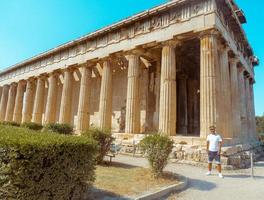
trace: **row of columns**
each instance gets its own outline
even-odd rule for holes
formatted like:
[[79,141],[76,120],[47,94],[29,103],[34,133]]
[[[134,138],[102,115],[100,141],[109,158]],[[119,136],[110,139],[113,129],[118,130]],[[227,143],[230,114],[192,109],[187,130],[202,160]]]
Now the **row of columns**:
[[[216,124],[223,133],[225,137],[238,137],[242,131],[249,132],[253,127],[254,110],[252,85],[244,75],[244,71],[238,67],[238,59],[228,59],[228,48],[222,48],[219,52],[218,40],[215,34],[209,34],[203,34],[200,39],[200,137],[206,138],[208,131],[208,126]],[[53,123],[57,120],[55,111],[57,100],[59,74],[55,72],[48,76],[41,76],[37,78],[37,84],[35,89],[34,79],[29,79],[26,81],[21,81],[17,84],[6,85],[1,88],[0,115],[0,121],[30,122],[42,123],[42,114],[44,111],[44,123]],[[159,131],[171,135],[176,135],[177,108],[176,73],[176,52],[177,43],[173,41],[164,43],[162,50],[160,84],[159,121]],[[140,57],[136,54],[132,54],[125,57],[128,61],[128,73],[125,133],[140,133]],[[111,129],[112,107],[112,69],[110,61],[106,59],[102,61],[103,63],[99,108],[99,127]],[[81,132],[89,127],[89,104],[91,92],[91,82],[92,72],[90,67],[85,64],[80,67],[81,76],[76,131]],[[63,84],[59,118],[59,123],[71,123],[71,112],[73,81],[73,69],[69,68],[63,71]],[[45,86],[46,78],[48,81],[48,93],[45,112],[44,109],[44,100]],[[25,95],[24,93],[24,85],[26,85]]]
[[[35,79],[31,78],[26,81],[21,81],[17,84],[13,82],[10,86],[6,85],[1,89],[0,114],[0,121],[13,121],[19,123],[29,122],[42,123],[42,116],[44,111],[44,123],[47,124],[56,122],[56,109],[58,86],[58,80],[59,74],[55,72],[50,74],[48,78],[44,76],[37,77],[36,86],[35,85]],[[129,133],[135,133],[140,132],[140,110],[139,106],[140,98],[139,89],[140,61],[138,55],[129,55],[127,58],[129,64],[128,69],[127,111],[126,114],[126,131]],[[103,64],[100,95],[99,110],[99,127],[109,129],[111,128],[112,109],[112,68],[109,60],[104,60]],[[82,65],[80,68],[81,75],[80,88],[76,129],[77,132],[81,132],[89,128],[89,105],[91,90],[91,82],[92,72],[91,68],[86,65]],[[73,88],[73,69],[69,68],[63,72],[63,85],[61,99],[59,118],[59,123],[64,123],[71,124],[71,119],[72,90]],[[45,83],[47,78],[48,82],[48,92],[45,112],[44,109]],[[24,88],[26,84],[26,90]]]

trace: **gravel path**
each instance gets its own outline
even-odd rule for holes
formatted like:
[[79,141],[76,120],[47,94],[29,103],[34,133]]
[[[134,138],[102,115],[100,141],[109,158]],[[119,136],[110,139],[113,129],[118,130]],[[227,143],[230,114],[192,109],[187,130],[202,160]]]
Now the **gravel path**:
[[[188,177],[189,181],[188,188],[180,193],[171,195],[164,199],[173,200],[213,200],[259,200],[264,199],[264,160],[257,163],[254,169],[255,179],[250,178],[250,169],[242,170],[223,171],[224,179],[220,179],[217,175],[216,171],[213,171],[213,175],[208,177],[204,175],[206,173],[206,169],[193,166],[186,165],[180,164],[169,164],[166,168],[166,170],[174,172],[184,176]],[[136,166],[141,166],[145,167],[149,165],[146,160],[142,158],[136,158],[125,156],[119,155],[113,160],[115,161],[124,163]]]

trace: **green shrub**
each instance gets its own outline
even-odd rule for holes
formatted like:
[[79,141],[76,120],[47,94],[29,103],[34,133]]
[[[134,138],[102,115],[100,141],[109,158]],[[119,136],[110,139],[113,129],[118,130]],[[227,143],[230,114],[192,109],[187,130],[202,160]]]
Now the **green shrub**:
[[57,133],[62,134],[68,135],[73,134],[73,127],[71,125],[67,124],[51,123],[52,124],[48,124],[44,126],[44,131],[53,132]]
[[167,164],[168,159],[173,147],[173,141],[171,140],[166,136],[164,136],[160,134],[155,134],[147,136],[140,142],[140,146],[142,150],[146,155],[148,159],[151,169],[155,178],[159,178],[162,173],[164,168]]
[[98,144],[99,148],[97,158],[97,163],[101,164],[106,154],[110,151],[111,143],[112,143],[114,139],[111,135],[111,131],[109,130],[96,128],[92,128],[81,134],[84,136],[86,136],[90,138],[91,139],[95,140]]
[[40,124],[31,122],[23,122],[25,123],[21,124],[21,127],[24,127],[29,129],[38,131],[42,129],[44,127]]
[[20,125],[20,124],[15,122],[3,121],[5,122],[0,122],[0,125],[4,125],[11,126],[19,127]]
[[95,142],[86,137],[68,136],[48,133],[40,134],[35,131],[19,127],[0,126],[0,199],[43,200],[49,200],[54,199],[58,200],[73,199],[84,199],[83,195],[91,185],[95,178],[94,170],[95,168],[95,159],[97,152],[97,146]]

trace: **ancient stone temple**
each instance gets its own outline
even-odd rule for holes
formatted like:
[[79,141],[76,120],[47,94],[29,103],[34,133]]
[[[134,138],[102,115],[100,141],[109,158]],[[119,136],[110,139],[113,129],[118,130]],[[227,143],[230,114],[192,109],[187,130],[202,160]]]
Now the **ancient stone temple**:
[[241,25],[246,22],[245,16],[233,0],[174,0],[167,3],[133,16],[117,23],[55,48],[10,67],[0,73],[0,121],[13,121],[18,123],[31,122],[44,124],[57,122],[74,125],[77,134],[91,126],[97,126],[103,128],[111,128],[113,133],[137,134],[157,131],[172,136],[177,140],[184,140],[188,143],[203,142],[207,135],[209,126],[215,124],[227,143],[232,144],[245,143],[256,140],[253,86],[254,82],[254,67],[258,62],[248,41]]

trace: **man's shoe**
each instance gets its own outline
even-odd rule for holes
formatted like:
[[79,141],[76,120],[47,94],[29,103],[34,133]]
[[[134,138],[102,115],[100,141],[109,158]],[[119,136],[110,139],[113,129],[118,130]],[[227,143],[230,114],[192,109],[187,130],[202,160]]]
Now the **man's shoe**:
[[211,171],[208,171],[206,174],[206,176],[210,176],[211,175]]
[[219,173],[219,175],[217,175],[221,178],[224,178],[222,174],[223,173]]

